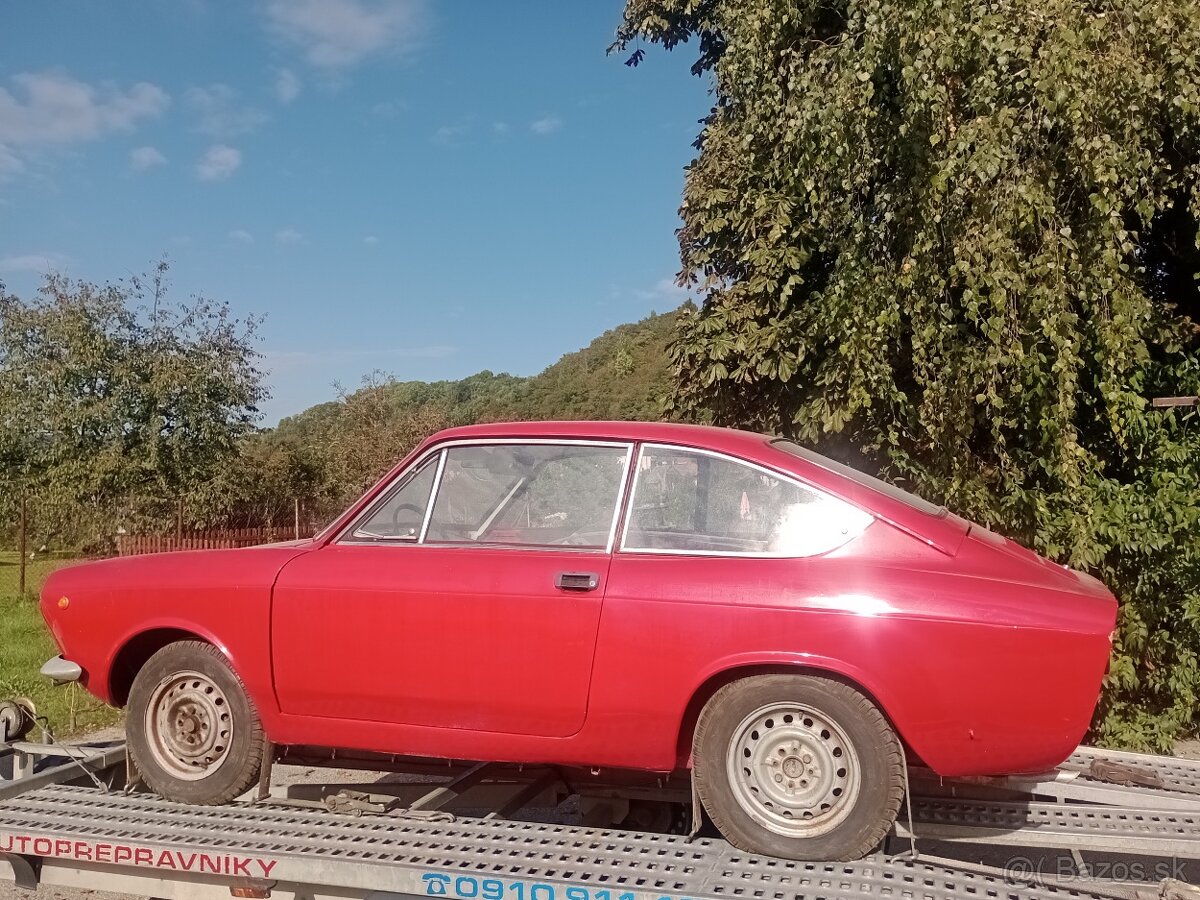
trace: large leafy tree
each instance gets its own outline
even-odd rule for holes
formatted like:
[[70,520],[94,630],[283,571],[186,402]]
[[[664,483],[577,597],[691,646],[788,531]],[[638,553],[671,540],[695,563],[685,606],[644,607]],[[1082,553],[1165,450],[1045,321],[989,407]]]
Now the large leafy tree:
[[1097,727],[1100,738],[1133,746],[1162,747],[1196,727],[1200,674],[1200,434],[1194,410],[1152,408],[1154,396],[1200,394],[1197,221],[1200,216],[1200,3],[1183,0],[629,0],[616,45],[643,62],[642,39],[672,47],[695,40],[695,73],[710,75],[715,99],[688,170],[680,231],[684,280],[700,284],[704,304],[684,317],[674,349],[678,413],[791,434],[873,467],[1062,561],[1099,573],[1123,600],[1117,654]]
[[198,298],[182,304],[169,299],[165,262],[148,277],[102,286],[50,274],[36,299],[28,301],[0,292],[0,495],[29,497],[43,527],[73,541],[98,542],[139,517],[171,518],[180,499],[199,516],[229,501],[217,492],[226,481],[217,477],[237,460],[240,439],[252,430],[264,395],[254,338],[255,322],[235,319],[226,305]]

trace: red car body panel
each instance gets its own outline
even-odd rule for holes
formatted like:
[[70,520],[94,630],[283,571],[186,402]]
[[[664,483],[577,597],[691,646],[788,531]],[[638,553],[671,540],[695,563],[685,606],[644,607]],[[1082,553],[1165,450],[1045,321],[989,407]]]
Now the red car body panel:
[[[688,765],[690,729],[697,706],[722,681],[757,670],[811,670],[850,680],[876,700],[916,757],[942,775],[985,775],[1050,769],[1068,756],[1088,728],[1109,656],[1117,604],[1105,586],[952,515],[937,516],[787,451],[758,434],[683,425],[567,422],[474,426],[435,434],[313,541],[248,549],[166,554],[85,564],[53,574],[44,588],[42,610],[65,656],[83,667],[85,687],[101,699],[117,703],[141,634],[193,634],[221,648],[255,700],[268,734],[276,743],[349,747],[424,756],[668,770]],[[824,555],[794,558],[418,544],[382,546],[338,542],[342,531],[408,466],[445,442],[520,438],[592,440],[679,445],[729,455],[810,485],[870,513],[876,519],[857,538]],[[596,591],[563,593],[552,581],[563,570],[597,575]]]
[[[179,552],[103,560],[60,569],[48,578],[42,590],[42,611],[54,638],[67,657],[83,668],[82,684],[99,699],[117,706],[124,701],[111,692],[119,653],[140,635],[162,630],[188,632],[213,644],[224,653],[261,707],[274,705],[270,665],[269,636],[272,586],[279,571],[288,560],[311,549],[311,540],[296,544],[272,545],[234,550]],[[58,608],[58,601],[65,596],[71,605],[65,610]]]
[[[283,713],[542,737],[568,737],[584,726],[608,558],[606,554],[475,547],[394,547],[333,545],[291,561],[281,572],[275,590],[272,639],[278,701]],[[553,585],[555,573],[564,570],[600,570],[601,590],[564,597]],[[384,652],[363,653],[365,635]],[[330,603],[338,604],[339,616],[326,615]]]

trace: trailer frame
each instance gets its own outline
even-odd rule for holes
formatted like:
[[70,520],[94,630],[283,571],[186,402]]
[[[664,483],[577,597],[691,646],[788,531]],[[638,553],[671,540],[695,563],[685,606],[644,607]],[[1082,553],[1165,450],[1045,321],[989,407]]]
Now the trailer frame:
[[[264,779],[250,799],[219,807],[186,806],[136,792],[123,743],[64,744],[0,740],[0,879],[30,890],[45,886],[99,889],[167,900],[205,900],[227,896],[314,900],[443,896],[465,900],[844,900],[859,897],[935,900],[979,896],[1002,899],[1200,900],[1200,890],[1176,876],[1200,859],[1200,762],[1082,748],[1054,772],[1022,777],[944,780],[923,769],[910,770],[911,807],[875,855],[850,863],[799,862],[745,854],[717,838],[649,833],[601,823],[626,818],[639,803],[688,803],[687,784],[594,771],[342,754],[327,763],[391,774],[383,781],[320,782],[271,793],[268,789],[273,766],[320,763],[306,748],[267,748]],[[1083,852],[1130,855],[1146,860],[1152,879],[1100,879],[1089,868]],[[578,799],[580,824],[521,820],[521,811],[567,794]],[[922,852],[930,844],[1017,853],[1004,866],[984,865]],[[1069,854],[1069,871],[1024,870],[1010,863],[1050,849]],[[1151,860],[1172,860],[1176,869],[1149,868]]]

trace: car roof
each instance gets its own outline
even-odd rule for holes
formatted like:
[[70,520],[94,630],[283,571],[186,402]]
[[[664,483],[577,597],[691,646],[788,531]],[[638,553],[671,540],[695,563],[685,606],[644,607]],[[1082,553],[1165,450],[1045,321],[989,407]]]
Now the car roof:
[[710,426],[674,423],[636,421],[548,421],[486,423],[446,429],[432,436],[428,442],[493,438],[560,438],[658,442],[684,445],[721,452],[744,453],[753,449],[761,449],[772,436],[746,431]]

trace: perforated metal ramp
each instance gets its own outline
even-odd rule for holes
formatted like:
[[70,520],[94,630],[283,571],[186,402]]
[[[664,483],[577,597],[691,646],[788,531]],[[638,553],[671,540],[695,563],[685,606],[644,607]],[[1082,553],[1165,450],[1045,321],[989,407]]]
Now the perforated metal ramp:
[[112,795],[88,788],[51,787],[0,803],[0,852],[70,860],[84,867],[102,863],[165,875],[184,869],[213,878],[263,877],[274,882],[486,900],[657,900],[661,898],[748,898],[754,900],[829,900],[833,898],[872,897],[935,900],[970,897],[1002,900],[1105,897],[1085,890],[1011,884],[987,872],[959,871],[919,861],[874,858],[854,863],[803,863],[745,855],[722,842],[538,824],[498,821],[429,822],[378,816],[355,817],[262,806],[190,807],[142,795]]
[[1150,811],[1098,805],[945,800],[913,798],[914,829],[920,838],[947,839],[999,845],[1084,849],[1200,859],[1200,815],[1168,811]]
[[1085,772],[1095,760],[1101,760],[1122,763],[1152,772],[1160,777],[1164,784],[1164,790],[1200,796],[1200,760],[1080,747],[1063,765],[1063,769]]

